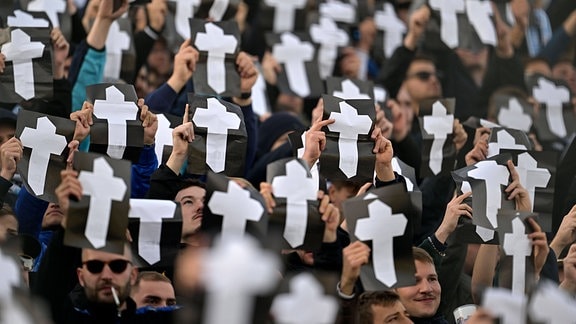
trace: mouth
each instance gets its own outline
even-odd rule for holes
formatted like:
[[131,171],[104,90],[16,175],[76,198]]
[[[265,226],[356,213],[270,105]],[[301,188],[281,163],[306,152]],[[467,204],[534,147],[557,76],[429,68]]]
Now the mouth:
[[425,297],[421,298],[415,299],[416,302],[425,303],[431,303],[435,301],[437,299],[434,297]]
[[198,219],[202,219],[203,215],[202,213],[198,213],[200,214],[196,214],[192,219],[194,220]]

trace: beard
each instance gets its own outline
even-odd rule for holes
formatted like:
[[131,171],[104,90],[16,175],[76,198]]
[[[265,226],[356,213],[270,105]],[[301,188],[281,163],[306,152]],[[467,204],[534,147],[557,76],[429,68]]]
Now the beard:
[[128,281],[122,286],[117,285],[110,282],[102,282],[96,285],[96,287],[91,287],[85,286],[84,288],[86,296],[90,302],[101,304],[110,304],[116,306],[113,295],[110,289],[106,289],[106,287],[114,287],[118,296],[120,304],[123,304],[125,300],[129,297],[131,289],[131,285],[130,280],[126,280]]

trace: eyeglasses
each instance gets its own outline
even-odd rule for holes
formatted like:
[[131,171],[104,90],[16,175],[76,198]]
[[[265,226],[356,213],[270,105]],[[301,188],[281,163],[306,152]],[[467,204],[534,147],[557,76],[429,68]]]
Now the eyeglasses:
[[87,261],[83,263],[86,267],[89,272],[93,274],[98,274],[102,272],[105,265],[108,265],[109,268],[113,273],[118,274],[123,273],[131,262],[127,260],[118,259],[107,262],[102,261],[98,260],[93,260]]
[[408,76],[408,78],[412,78],[415,77],[424,82],[428,81],[432,76],[434,76],[438,79],[441,79],[442,77],[442,73],[440,72],[432,73],[434,72],[424,71],[418,71],[420,72],[416,72]]

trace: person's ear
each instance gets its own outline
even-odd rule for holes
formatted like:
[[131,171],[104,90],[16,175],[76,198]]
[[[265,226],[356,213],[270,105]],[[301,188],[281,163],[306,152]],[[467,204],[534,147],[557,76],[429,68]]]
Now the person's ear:
[[83,277],[84,275],[83,269],[79,267],[78,269],[77,267],[77,273],[79,284],[83,287],[85,286],[85,282]]
[[138,274],[138,268],[134,267],[133,267],[131,271],[130,278],[131,287],[132,286],[134,286],[134,283],[135,285]]

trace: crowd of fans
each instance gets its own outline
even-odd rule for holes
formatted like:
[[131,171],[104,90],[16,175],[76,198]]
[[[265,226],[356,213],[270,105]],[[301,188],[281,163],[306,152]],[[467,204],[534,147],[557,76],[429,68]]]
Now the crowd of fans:
[[[201,322],[202,306],[204,252],[208,249],[207,237],[201,232],[206,192],[205,178],[183,172],[196,131],[188,117],[187,94],[194,91],[192,81],[200,55],[189,39],[179,43],[168,25],[174,1],[154,0],[144,4],[129,5],[128,0],[109,0],[67,1],[67,10],[73,24],[69,40],[58,27],[51,29],[54,97],[48,99],[34,99],[15,104],[2,103],[0,111],[0,192],[4,204],[0,212],[0,247],[21,255],[22,271],[34,305],[45,305],[45,313],[32,306],[28,314],[40,322],[71,323],[136,323]],[[392,0],[396,15],[407,27],[402,43],[389,58],[377,59],[374,53],[378,28],[373,14],[377,1],[352,1],[359,7],[357,23],[350,25],[350,45],[339,49],[332,76],[372,82],[388,91],[383,108],[376,104],[376,126],[371,136],[375,158],[375,181],[369,185],[350,181],[323,179],[319,199],[319,211],[325,224],[322,247],[317,251],[289,250],[277,251],[284,263],[278,270],[279,278],[302,272],[337,276],[338,283],[325,292],[339,298],[338,323],[456,323],[453,312],[462,305],[480,304],[484,288],[496,285],[501,251],[498,245],[465,244],[453,238],[462,218],[474,218],[473,208],[466,202],[471,194],[458,192],[451,175],[421,176],[422,136],[418,120],[420,104],[430,99],[455,98],[453,137],[457,160],[454,170],[487,159],[490,128],[468,129],[462,124],[472,116],[499,123],[494,98],[500,94],[523,99],[534,106],[534,119],[538,119],[539,103],[532,97],[526,81],[535,74],[562,81],[576,94],[575,46],[576,4],[569,0],[512,0],[507,3],[512,22],[493,2],[497,45],[477,45],[452,49],[438,42],[438,31],[434,34],[435,13],[428,4],[409,0]],[[180,204],[182,216],[181,245],[174,247],[173,266],[161,269],[139,269],[134,260],[129,231],[123,254],[64,245],[69,200],[82,198],[82,189],[76,169],[63,170],[55,204],[42,201],[26,190],[16,169],[25,149],[15,134],[19,108],[67,118],[76,122],[72,152],[89,136],[94,106],[86,100],[86,86],[105,82],[134,84],[145,138],[139,162],[132,165],[132,198],[165,199]],[[277,85],[282,68],[266,45],[260,9],[264,1],[247,0],[229,4],[237,10],[234,18],[241,29],[241,51],[235,59],[242,95],[226,99],[242,108],[248,136],[244,178],[234,178],[243,187],[253,187],[261,193],[271,214],[276,204],[271,185],[265,181],[267,164],[294,154],[287,134],[307,129],[303,159],[311,168],[319,159],[326,144],[325,128],[334,120],[323,120],[323,100],[281,92]],[[416,285],[387,290],[366,292],[359,280],[362,266],[369,264],[373,247],[362,241],[350,242],[342,204],[372,188],[406,183],[406,179],[392,168],[393,156],[415,169],[417,186],[422,193],[422,215],[413,238]],[[543,232],[536,220],[530,218],[534,280],[550,280],[569,293],[576,294],[576,223],[576,184],[573,172],[564,182],[568,184],[553,209],[560,222],[550,233]],[[112,23],[125,15],[130,18],[136,57],[130,70],[117,80],[104,80],[103,72],[106,61],[106,43]],[[172,130],[172,152],[167,161],[158,165],[154,149],[160,113],[184,116],[183,122]],[[513,163],[507,163],[512,178],[504,191],[519,211],[532,212],[529,193],[520,181]],[[551,141],[540,140],[533,128],[527,134],[534,149],[564,152],[572,145],[573,135]],[[251,94],[259,76],[265,80],[268,107],[254,107]],[[498,317],[479,307],[466,323],[491,323]],[[12,305],[0,299],[0,322],[17,323],[2,317]],[[319,3],[308,1],[307,9],[310,16],[318,14]],[[4,73],[5,57],[0,53],[0,73]],[[274,322],[274,314],[265,313],[264,321]],[[576,113],[574,100],[571,113]]]

